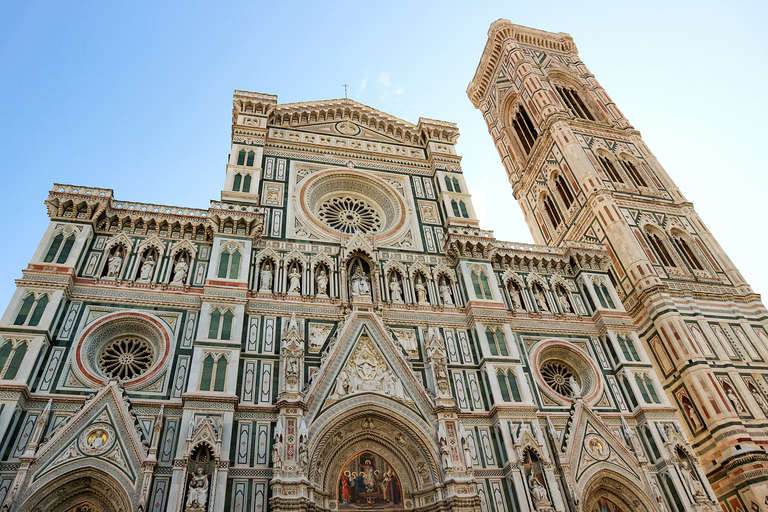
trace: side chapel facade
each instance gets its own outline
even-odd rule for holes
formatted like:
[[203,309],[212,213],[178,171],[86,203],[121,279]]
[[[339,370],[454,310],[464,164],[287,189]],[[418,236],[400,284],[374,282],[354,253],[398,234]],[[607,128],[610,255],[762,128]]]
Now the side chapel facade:
[[580,60],[571,36],[540,31],[498,20],[494,25],[468,95],[485,119],[538,246],[500,241],[479,226],[454,145],[460,133],[453,123],[421,118],[416,125],[348,99],[282,104],[273,95],[236,91],[233,100],[232,144],[221,198],[203,210],[117,200],[110,189],[56,184],[45,201],[51,221],[0,323],[0,509],[15,511],[334,511],[357,510],[585,512],[767,510],[768,339],[766,310],[647,147]]

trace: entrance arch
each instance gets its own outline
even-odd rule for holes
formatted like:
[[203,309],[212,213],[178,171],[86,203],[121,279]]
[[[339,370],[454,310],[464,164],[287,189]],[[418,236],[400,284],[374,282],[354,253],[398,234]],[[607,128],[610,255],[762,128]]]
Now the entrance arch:
[[117,480],[108,474],[98,469],[89,468],[62,474],[54,480],[42,486],[34,485],[36,489],[24,499],[18,510],[22,512],[30,512],[36,510],[44,510],[52,512],[66,512],[82,510],[90,512],[128,512],[132,511],[131,501],[128,495]]
[[585,495],[584,512],[656,512],[652,502],[636,483],[619,474],[609,470],[602,470],[593,476],[584,487],[583,497]]

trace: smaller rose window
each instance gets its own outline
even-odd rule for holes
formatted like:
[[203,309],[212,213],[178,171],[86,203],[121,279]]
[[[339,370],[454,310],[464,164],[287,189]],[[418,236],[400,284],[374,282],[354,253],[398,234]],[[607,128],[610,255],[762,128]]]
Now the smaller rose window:
[[570,397],[573,393],[569,378],[574,378],[578,384],[578,379],[573,371],[570,367],[559,361],[547,361],[541,366],[540,373],[547,385],[559,394],[566,397]]
[[154,360],[152,348],[148,342],[135,336],[126,336],[115,339],[108,343],[100,353],[98,361],[100,369],[108,376],[122,380],[130,380],[144,374],[150,367]]
[[373,207],[363,200],[349,197],[335,197],[326,201],[319,207],[317,215],[333,229],[349,234],[358,232],[365,233],[370,233],[379,231],[383,224],[381,216]]

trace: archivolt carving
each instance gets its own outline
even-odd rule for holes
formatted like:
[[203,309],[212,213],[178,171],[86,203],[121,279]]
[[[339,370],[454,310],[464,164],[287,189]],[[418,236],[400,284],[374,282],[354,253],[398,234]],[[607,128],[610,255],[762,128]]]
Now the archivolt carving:
[[607,498],[626,510],[630,510],[638,512],[654,512],[656,509],[652,501],[641,489],[635,479],[618,473],[616,469],[622,470],[612,465],[608,470],[609,462],[603,462],[592,467],[589,475],[585,473],[584,478],[588,478],[587,483],[583,486],[581,495],[585,497],[583,510],[595,510],[596,501],[601,498]]

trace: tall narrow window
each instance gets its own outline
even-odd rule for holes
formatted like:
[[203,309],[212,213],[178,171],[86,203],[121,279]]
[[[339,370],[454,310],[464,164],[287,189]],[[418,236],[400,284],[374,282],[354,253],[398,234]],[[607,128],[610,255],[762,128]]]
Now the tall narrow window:
[[234,316],[232,311],[228,310],[223,314],[223,319],[220,339],[225,340],[230,340],[231,338],[232,325]]
[[246,193],[250,193],[251,183],[251,175],[245,175],[245,176],[243,180],[243,184],[242,191]]
[[644,187],[648,186],[646,182],[643,178],[640,172],[632,162],[628,160],[623,159],[622,162],[629,175],[636,185]]
[[602,165],[603,169],[610,180],[616,182],[620,183],[624,183],[623,179],[611,160],[604,156],[599,156],[598,158]]
[[47,253],[44,259],[44,262],[53,262],[63,241],[63,235],[60,233],[55,236]]
[[685,240],[679,236],[672,237],[680,252],[690,267],[696,270],[704,270],[704,269],[701,263]]
[[673,259],[668,251],[666,246],[659,236],[655,233],[647,232],[647,237],[651,246],[652,246],[658,257],[663,266],[676,267],[676,265]]
[[218,274],[217,274],[219,278],[226,278],[228,270],[230,254],[228,250],[221,251],[219,266],[218,270]]
[[65,263],[68,258],[75,241],[75,236],[74,234],[67,237],[56,261],[57,264],[61,264]]
[[454,217],[459,217],[461,216],[458,205],[456,201],[452,199],[451,202],[452,209],[453,211]]
[[595,119],[591,112],[587,108],[577,91],[571,88],[560,86],[556,86],[556,89],[565,105],[571,110],[576,117],[589,120],[594,121]]
[[570,208],[570,207],[574,200],[574,197],[568,185],[565,181],[562,176],[558,174],[554,180],[556,188],[561,197],[566,208]]
[[479,280],[477,273],[472,272],[471,277],[476,297],[481,299],[484,298],[482,289]]
[[649,376],[646,373],[644,376],[644,381],[649,393],[651,398],[654,403],[662,403],[651,380]]
[[249,151],[247,155],[247,161],[246,165],[252,167],[254,164],[255,152],[253,151]]
[[210,391],[211,387],[211,382],[213,374],[214,364],[214,359],[212,355],[208,354],[205,358],[203,363],[202,370],[200,385],[200,390],[205,391]]
[[246,151],[243,149],[239,151],[238,156],[237,165],[244,165],[246,157]]
[[459,182],[457,179],[458,178],[453,177],[452,179],[454,191],[458,193],[461,193],[461,190]]
[[625,392],[630,403],[633,409],[638,406],[637,400],[633,392],[628,380],[625,374],[622,378],[622,382]]
[[497,370],[497,378],[502,397],[503,401],[508,402],[512,401],[509,393],[507,381],[505,373],[501,370]]
[[645,437],[647,440],[649,446],[650,446],[653,457],[653,460],[658,460],[661,456],[657,446],[650,429],[647,425],[644,428]]
[[488,279],[485,274],[486,273],[481,273],[479,277],[480,277],[480,280],[482,287],[484,295],[484,298],[488,299],[492,299],[492,295]]
[[489,328],[486,328],[486,336],[491,355],[498,356],[498,351],[497,342],[495,336],[494,331]]
[[216,363],[215,372],[214,391],[219,392],[223,392],[225,387],[226,378],[227,370],[227,360],[225,356],[221,356]]
[[11,380],[16,378],[17,374],[25,355],[27,351],[27,343],[21,343],[16,347],[14,351],[7,369],[3,377],[3,378]]
[[7,362],[13,348],[13,341],[8,341],[4,343],[0,349],[0,372],[4,368]]
[[495,336],[498,344],[501,355],[505,357],[509,355],[505,337],[501,329],[497,328],[495,332]]
[[217,339],[218,337],[221,318],[221,313],[219,309],[215,309],[211,314],[209,326],[208,339]]
[[650,403],[651,401],[647,391],[645,387],[645,385],[640,375],[636,373],[635,378],[636,384],[638,387],[645,403]]
[[561,218],[550,197],[545,195],[543,200],[543,204],[551,223],[554,228],[557,228],[561,222]]
[[229,279],[238,279],[239,275],[240,263],[241,256],[239,251],[234,251],[232,254],[229,271]]
[[530,152],[538,136],[538,134],[530,118],[524,108],[521,106],[517,111],[512,120],[512,126],[523,149],[526,155]]
[[450,177],[446,175],[444,178],[445,186],[446,186],[446,190],[450,192],[453,192],[452,183]]
[[516,402],[520,402],[522,401],[515,372],[512,370],[507,371],[507,376],[513,400]]
[[48,302],[48,295],[41,295],[38,299],[33,310],[31,318],[28,324],[30,326],[37,326],[39,323],[46,307]]
[[242,176],[238,173],[234,177],[232,189],[237,192],[240,191],[241,185]]
[[35,301],[35,296],[31,293],[25,297],[23,301],[20,309],[14,322],[14,325],[23,325],[26,321],[29,314]]

